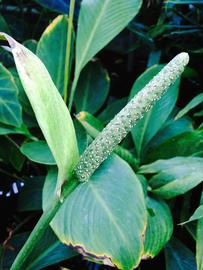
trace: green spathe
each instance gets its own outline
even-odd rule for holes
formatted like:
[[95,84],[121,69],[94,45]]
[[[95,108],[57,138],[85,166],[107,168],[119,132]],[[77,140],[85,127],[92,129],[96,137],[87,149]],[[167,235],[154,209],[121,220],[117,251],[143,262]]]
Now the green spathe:
[[59,195],[60,193],[61,186],[70,176],[73,169],[77,162],[79,157],[76,139],[75,132],[71,117],[67,108],[63,100],[44,65],[36,55],[35,55],[29,50],[17,42],[8,35],[4,33],[0,33],[0,38],[8,41],[10,47],[5,47],[12,52],[16,64],[17,70],[25,91],[29,99],[36,116],[39,125],[55,159],[59,170],[57,189]]

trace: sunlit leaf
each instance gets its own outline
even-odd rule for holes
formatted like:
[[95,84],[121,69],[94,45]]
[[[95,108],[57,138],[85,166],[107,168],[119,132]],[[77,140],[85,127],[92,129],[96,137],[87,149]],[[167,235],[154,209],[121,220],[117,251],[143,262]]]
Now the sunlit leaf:
[[20,78],[26,93],[29,99],[40,127],[56,161],[59,171],[59,180],[57,189],[60,193],[60,187],[63,181],[69,177],[74,167],[78,160],[78,152],[75,132],[71,117],[67,108],[61,96],[55,86],[49,74],[40,59],[29,50],[4,33],[1,33],[0,38],[8,41],[11,51],[13,55]]

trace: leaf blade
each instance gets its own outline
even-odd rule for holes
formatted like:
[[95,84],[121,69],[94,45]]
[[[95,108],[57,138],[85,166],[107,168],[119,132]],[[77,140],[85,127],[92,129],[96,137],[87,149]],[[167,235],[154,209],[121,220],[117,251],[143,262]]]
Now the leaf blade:
[[56,162],[46,142],[44,141],[37,141],[35,142],[31,142],[23,144],[20,148],[21,153],[23,154],[29,159],[35,162],[42,164],[51,165],[55,165],[56,163]]
[[[110,265],[114,264],[121,269],[131,269],[138,264],[141,258],[143,248],[142,237],[146,224],[146,211],[142,187],[136,176],[127,164],[118,157],[114,156],[106,161],[95,173],[91,180],[84,184],[82,184],[69,196],[51,224],[52,227],[62,242],[73,245],[86,257],[90,256],[94,260],[99,260],[104,263]],[[52,172],[48,177],[45,186],[43,194],[43,206],[45,210],[47,206],[47,196],[50,196],[54,189],[56,173]],[[117,173],[119,166],[119,180]],[[126,181],[119,181],[124,178]],[[112,239],[110,246],[109,239]],[[125,210],[128,206],[128,211]]]
[[81,6],[79,17],[78,26],[78,31],[76,43],[76,74],[80,72],[80,71],[90,59],[112,39],[132,20],[139,10],[142,2],[138,0],[134,1],[130,0],[125,1],[121,0],[108,0],[104,1],[94,0],[83,0]]
[[18,90],[13,77],[11,73],[1,64],[0,65],[0,121],[4,124],[15,126],[15,127],[19,127],[22,123],[22,109],[20,104],[18,100]]
[[147,202],[147,206],[149,210],[154,212],[152,214],[148,214],[148,220],[147,227],[145,235],[144,248],[144,255],[143,253],[144,258],[152,258],[156,256],[161,250],[165,245],[167,243],[171,236],[173,231],[173,221],[172,216],[170,210],[168,206],[164,201],[160,200],[150,197],[148,197]]
[[17,69],[25,91],[29,99],[36,116],[39,125],[56,161],[59,171],[59,176],[60,176],[57,189],[60,194],[60,189],[62,182],[69,178],[72,173],[73,168],[76,164],[79,157],[75,132],[71,117],[67,108],[61,96],[55,86],[48,72],[40,59],[29,50],[4,33],[0,33],[0,38],[6,39],[10,45],[10,49],[14,57]]

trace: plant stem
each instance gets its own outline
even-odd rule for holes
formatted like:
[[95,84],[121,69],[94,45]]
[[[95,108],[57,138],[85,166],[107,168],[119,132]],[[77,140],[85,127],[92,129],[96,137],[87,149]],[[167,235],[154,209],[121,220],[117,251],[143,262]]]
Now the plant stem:
[[[18,254],[15,260],[10,269],[11,270],[19,270],[26,269],[23,265],[28,257],[36,246],[38,241],[41,239],[45,231],[49,225],[49,224],[61,206],[62,205],[61,198],[57,197],[55,197],[55,198],[51,204],[51,206],[43,213],[35,227],[31,233],[28,239]],[[70,180],[69,179],[68,185],[64,186],[62,191],[63,203],[66,197],[78,186],[79,182],[74,179]]]
[[67,36],[66,53],[65,65],[64,82],[64,102],[66,103],[67,101],[69,81],[70,65],[70,58],[71,48],[72,38],[73,20],[74,14],[75,0],[71,0],[70,3],[69,11],[68,28]]
[[79,79],[79,74],[75,74],[75,75],[71,89],[69,100],[69,104],[68,107],[69,111],[71,111],[73,103],[73,101],[76,89],[77,84]]

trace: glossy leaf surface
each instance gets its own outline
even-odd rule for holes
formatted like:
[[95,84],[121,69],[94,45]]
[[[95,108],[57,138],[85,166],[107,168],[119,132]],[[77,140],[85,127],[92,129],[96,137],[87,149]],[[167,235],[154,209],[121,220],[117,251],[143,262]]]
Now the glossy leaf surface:
[[43,164],[51,165],[55,165],[56,163],[52,154],[46,142],[44,141],[38,141],[34,142],[31,142],[23,144],[20,149],[23,154],[29,159],[35,162]]
[[78,30],[76,42],[76,68],[75,73],[76,77],[89,60],[108,43],[120,32],[122,31],[138,12],[140,8],[142,1],[140,0],[107,0],[103,1],[97,0],[82,0],[78,23]]
[[188,132],[184,132],[167,140],[158,146],[147,153],[146,162],[150,162],[154,161],[158,159],[167,159],[171,158],[175,156],[189,156],[194,154],[197,153],[202,150],[203,144],[203,128]]
[[[115,265],[121,269],[127,270],[131,269],[138,264],[141,258],[143,248],[142,235],[145,229],[147,215],[144,196],[141,184],[131,168],[122,160],[116,156],[113,156],[104,162],[87,183],[82,184],[68,197],[59,211],[51,223],[53,229],[62,242],[75,246],[80,253],[87,257],[111,265]],[[52,194],[55,187],[56,177],[56,172],[51,171],[46,180],[43,195],[43,201],[45,210],[49,202],[48,198]]]

